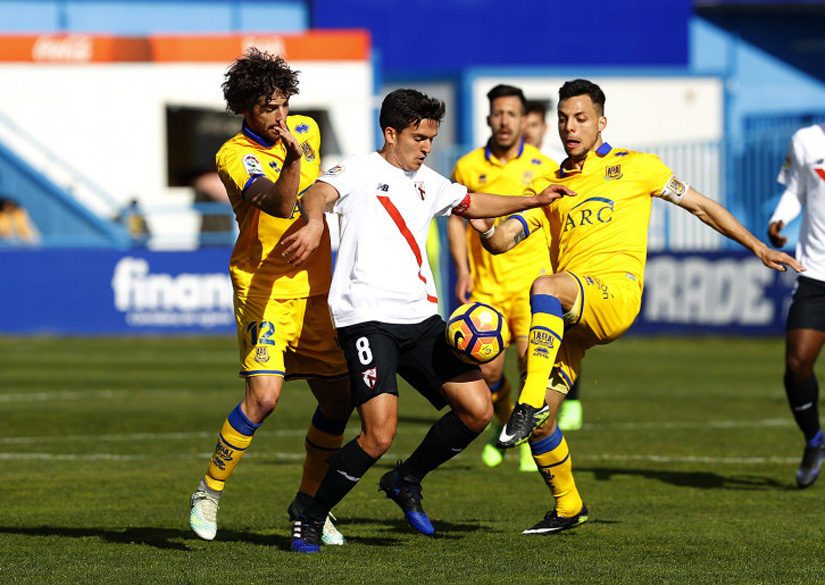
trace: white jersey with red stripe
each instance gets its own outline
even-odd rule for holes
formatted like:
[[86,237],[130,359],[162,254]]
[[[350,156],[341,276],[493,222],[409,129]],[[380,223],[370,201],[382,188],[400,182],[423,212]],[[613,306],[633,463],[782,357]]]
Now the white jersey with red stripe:
[[796,252],[796,259],[806,267],[805,277],[825,282],[825,123],[801,128],[793,135],[784,164],[778,176],[778,180],[786,189],[769,222],[783,221],[786,225],[799,214],[804,207],[805,211],[803,217]]
[[370,321],[399,324],[418,323],[438,313],[438,300],[432,271],[426,257],[426,243],[432,218],[448,215],[467,198],[467,188],[451,181],[425,166],[414,172],[407,172],[388,163],[378,152],[350,157],[317,179],[333,186],[339,194],[332,211],[340,216],[340,239],[329,297],[329,304],[335,326],[342,327]]

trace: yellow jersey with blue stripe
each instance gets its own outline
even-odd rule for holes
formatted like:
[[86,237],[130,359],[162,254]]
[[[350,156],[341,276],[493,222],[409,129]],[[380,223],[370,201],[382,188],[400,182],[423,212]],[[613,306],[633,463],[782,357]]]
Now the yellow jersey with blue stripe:
[[[290,219],[278,218],[261,211],[244,200],[245,189],[258,177],[263,176],[274,182],[278,180],[287,151],[281,141],[271,143],[257,135],[244,125],[241,131],[223,145],[216,155],[217,170],[226,189],[239,227],[239,234],[230,259],[230,273],[236,295],[242,298],[296,299],[327,293],[331,280],[331,252],[329,235],[326,229],[319,247],[306,263],[296,269],[281,256],[278,246],[282,239],[303,225],[297,203]],[[320,175],[320,133],[317,123],[309,116],[287,116],[286,124],[291,133],[295,136],[303,151],[299,192],[305,191]]]
[[[548,249],[539,239],[523,241],[521,245],[501,255],[492,255],[482,248],[478,232],[467,225],[468,256],[475,292],[495,295],[504,298],[525,292],[538,275],[551,273],[551,264]],[[459,159],[454,168],[453,179],[467,187],[470,192],[483,192],[502,195],[520,195],[536,178],[555,173],[559,168],[556,163],[541,153],[536,147],[522,142],[518,155],[505,162],[494,156],[488,146],[476,149]]]
[[514,217],[521,217],[528,234],[539,228],[545,228],[545,242],[551,249],[555,272],[568,271],[578,274],[600,275],[625,274],[637,281],[641,293],[647,253],[647,237],[653,197],[660,197],[666,189],[671,199],[687,187],[675,179],[671,170],[655,155],[613,148],[605,142],[599,149],[589,152],[581,170],[559,170],[555,175],[538,178],[526,191],[531,194],[539,193],[551,183],[564,185],[577,193],[576,197],[564,197],[543,208],[532,209]]

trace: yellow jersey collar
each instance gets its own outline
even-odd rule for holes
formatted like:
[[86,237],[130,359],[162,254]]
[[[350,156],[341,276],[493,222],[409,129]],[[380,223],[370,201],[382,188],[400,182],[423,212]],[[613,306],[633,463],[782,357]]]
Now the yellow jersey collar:
[[587,155],[581,169],[565,169],[560,166],[559,172],[561,177],[564,177],[581,173],[588,160],[592,157],[605,157],[614,149],[605,141],[600,147],[595,150],[590,151]]
[[[247,125],[245,119],[242,124],[242,133],[248,138],[254,142],[266,148],[271,148],[280,142],[280,141],[271,142],[259,136],[250,129]],[[289,129],[287,124],[288,131]]]
[[[490,143],[489,139],[487,144],[486,144],[484,153],[486,161],[491,163],[495,162],[503,166],[503,164],[498,158],[494,156],[490,147]],[[514,158],[515,159],[520,158],[524,151],[525,143],[524,139],[522,138],[520,143],[518,152]]]

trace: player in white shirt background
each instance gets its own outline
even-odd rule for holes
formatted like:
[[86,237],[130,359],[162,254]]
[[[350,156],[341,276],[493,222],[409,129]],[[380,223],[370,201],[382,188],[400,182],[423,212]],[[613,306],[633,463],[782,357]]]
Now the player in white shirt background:
[[385,142],[378,152],[350,157],[320,177],[301,199],[302,213],[308,224],[285,240],[284,257],[298,266],[317,248],[323,229],[322,215],[325,209],[341,216],[341,236],[328,303],[349,368],[353,403],[357,407],[362,425],[360,434],[332,457],[329,469],[312,502],[293,526],[292,551],[310,553],[319,551],[320,531],[327,514],[391,446],[398,423],[398,373],[439,410],[448,405],[451,409],[432,426],[420,444],[408,458],[381,477],[378,488],[399,505],[411,527],[424,534],[433,535],[435,530],[421,505],[421,482],[427,474],[462,451],[483,431],[493,415],[489,392],[478,367],[460,361],[447,345],[432,274],[425,251],[431,219],[456,213],[468,218],[501,216],[550,203],[563,195],[575,195],[569,189],[553,186],[533,197],[517,197],[467,192],[467,188],[442,176],[424,165],[446,109],[443,102],[411,89],[399,89],[385,96],[379,118]]
[[785,190],[769,222],[768,236],[771,242],[777,248],[782,247],[788,240],[780,231],[804,209],[795,258],[808,270],[797,279],[787,320],[784,384],[788,401],[797,424],[806,439],[803,457],[796,475],[797,485],[802,488],[812,485],[817,479],[825,452],[825,436],[821,428],[818,408],[819,388],[813,367],[825,340],[825,123],[801,128],[793,135],[784,164],[778,176],[778,182],[785,186]]

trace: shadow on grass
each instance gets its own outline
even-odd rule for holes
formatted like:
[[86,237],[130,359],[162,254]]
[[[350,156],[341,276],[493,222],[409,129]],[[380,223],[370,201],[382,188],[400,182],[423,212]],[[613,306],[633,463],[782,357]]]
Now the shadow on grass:
[[633,476],[656,480],[676,486],[710,489],[761,490],[788,490],[795,489],[787,483],[777,481],[773,479],[760,476],[734,475],[730,476],[724,476],[709,472],[691,471],[645,470],[637,470],[622,468],[592,467],[576,467],[576,473],[591,472],[598,481],[608,481],[617,476]]
[[[53,536],[69,538],[81,538],[96,537],[115,544],[145,544],[159,549],[178,550],[190,550],[185,542],[176,542],[181,539],[191,539],[192,535],[191,531],[143,527],[139,528],[126,528],[122,530],[97,528],[71,528],[43,526],[39,527],[0,527],[0,534],[14,534],[30,536]],[[257,535],[246,535],[252,537]]]
[[[146,527],[117,529],[52,527],[48,526],[32,527],[0,527],[0,534],[12,534],[37,537],[86,538],[92,537],[99,538],[110,543],[147,545],[158,549],[188,551],[193,543],[205,543],[188,530],[169,529]],[[386,546],[401,545],[410,537],[428,538],[412,529],[404,520],[390,521],[367,518],[348,519],[348,523],[364,525],[375,525],[377,531],[387,531],[387,536],[349,538],[351,543],[358,543],[370,546]],[[262,546],[269,546],[282,550],[291,550],[291,537],[287,535],[277,535],[221,529],[216,539],[215,543],[241,543]],[[461,539],[460,533],[469,533],[490,528],[475,524],[465,523],[459,524],[436,521],[436,539]]]
[[[30,536],[40,536],[74,538],[84,538],[95,537],[114,544],[135,544],[151,546],[157,549],[187,551],[192,550],[192,544],[207,543],[198,538],[189,530],[155,528],[147,527],[118,529],[88,528],[70,528],[41,526],[42,527],[0,527],[0,534],[14,534]],[[276,535],[228,530],[221,530],[216,538],[214,543],[242,543],[261,546],[269,546],[288,551],[291,546],[291,538],[287,535]]]

